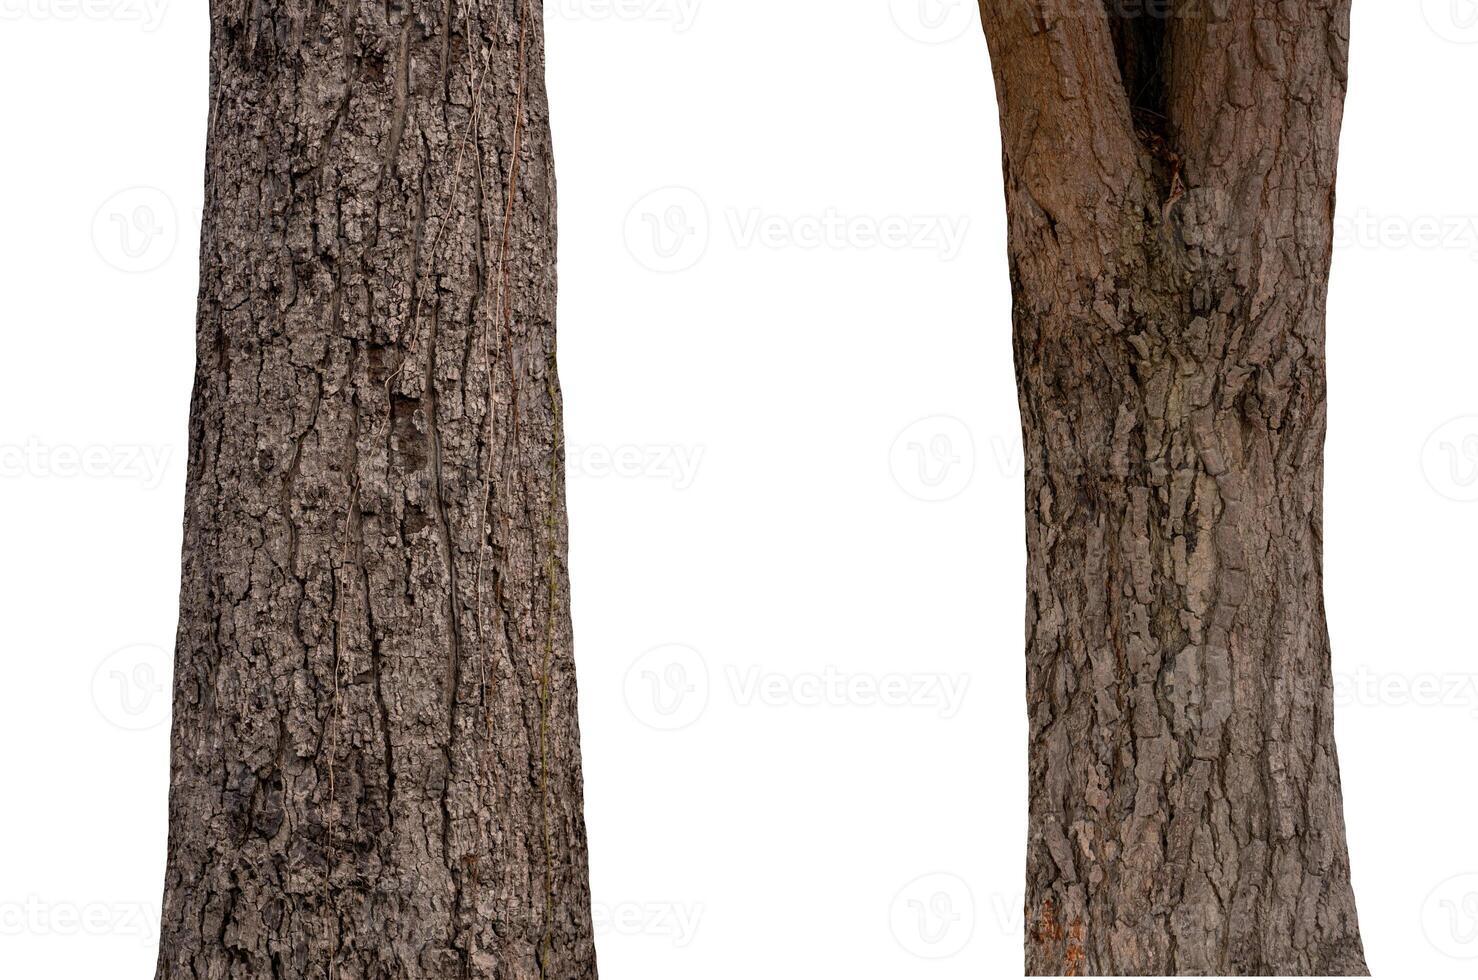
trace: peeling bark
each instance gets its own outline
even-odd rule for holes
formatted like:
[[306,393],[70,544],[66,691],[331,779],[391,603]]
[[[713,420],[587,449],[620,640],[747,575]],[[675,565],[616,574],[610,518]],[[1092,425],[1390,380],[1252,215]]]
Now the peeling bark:
[[1025,445],[1028,549],[1027,677],[1031,743],[1025,959],[1032,975],[1365,975],[1350,877],[1334,738],[1330,658],[1322,595],[1322,463],[1326,405],[1324,324],[1350,0],[1145,0],[981,0],[1001,112],[1014,312],[1014,342]]
[[157,976],[162,980],[245,978],[468,978],[592,980],[596,974],[589,895],[567,571],[561,404],[555,366],[554,183],[543,69],[542,10],[537,0],[247,0],[213,0],[209,142],[180,620],[175,669],[169,852]]

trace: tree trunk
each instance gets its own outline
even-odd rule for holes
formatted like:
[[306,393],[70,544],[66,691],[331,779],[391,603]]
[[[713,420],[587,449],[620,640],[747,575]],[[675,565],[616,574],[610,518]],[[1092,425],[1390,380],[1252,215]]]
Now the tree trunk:
[[1017,367],[1027,466],[1028,598],[1027,672],[1031,743],[1025,955],[1029,975],[1365,975],[1349,870],[1332,721],[1332,682],[1322,595],[1322,458],[1326,405],[1324,323],[1338,142],[1345,86],[1349,0],[982,0],[1002,118]]
[[543,69],[542,11],[537,0],[260,0],[213,3],[209,148],[174,715],[169,855],[157,976],[163,980],[235,978],[473,978],[595,978],[568,590],[560,394],[555,371],[554,183]]

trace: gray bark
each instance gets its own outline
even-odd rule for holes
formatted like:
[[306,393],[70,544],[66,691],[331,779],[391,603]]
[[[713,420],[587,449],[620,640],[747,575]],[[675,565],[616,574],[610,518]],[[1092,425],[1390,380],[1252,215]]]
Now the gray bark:
[[198,332],[174,702],[169,852],[157,977],[183,978],[595,978],[567,573],[561,403],[555,368],[554,190],[539,0],[246,0],[212,0],[211,92]]
[[1350,0],[1196,0],[1121,4],[1114,0],[982,0],[1000,104],[1014,302],[1014,337],[1027,466],[1028,600],[1026,657],[1031,744],[1025,956],[1030,975],[1354,975],[1366,973],[1346,853],[1321,576],[1323,444],[1326,408],[1324,323]]

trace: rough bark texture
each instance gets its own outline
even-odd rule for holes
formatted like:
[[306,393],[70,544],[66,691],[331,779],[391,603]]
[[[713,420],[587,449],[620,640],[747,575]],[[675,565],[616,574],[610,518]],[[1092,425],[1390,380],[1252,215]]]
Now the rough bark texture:
[[1324,324],[1338,142],[1345,86],[1349,0],[982,0],[1000,102],[1014,300],[1014,336],[1027,464],[1028,548],[1027,676],[1031,733],[1026,972],[1053,975],[1345,975],[1366,973],[1350,880],[1332,723],[1332,688],[1321,579],[1322,453],[1326,404]]
[[158,978],[243,978],[595,978],[567,575],[560,398],[555,369],[554,183],[543,71],[542,10],[537,0],[213,0],[210,129],[174,717],[170,839]]

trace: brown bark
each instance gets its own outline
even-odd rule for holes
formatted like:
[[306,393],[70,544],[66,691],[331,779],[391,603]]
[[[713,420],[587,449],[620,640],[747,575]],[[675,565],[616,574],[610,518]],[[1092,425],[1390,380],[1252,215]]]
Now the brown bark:
[[1332,683],[1322,596],[1322,459],[1326,404],[1324,324],[1338,142],[1345,86],[1349,0],[982,0],[1000,104],[1014,302],[1014,337],[1027,466],[1030,800],[1025,951],[1030,975],[1345,975],[1366,973],[1350,880],[1332,723]]
[[158,978],[191,978],[595,978],[568,589],[560,395],[555,370],[554,184],[543,68],[542,10],[537,0],[254,0],[213,0],[209,147],[179,637],[176,657],[170,839]]

